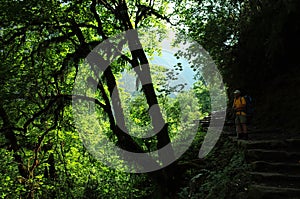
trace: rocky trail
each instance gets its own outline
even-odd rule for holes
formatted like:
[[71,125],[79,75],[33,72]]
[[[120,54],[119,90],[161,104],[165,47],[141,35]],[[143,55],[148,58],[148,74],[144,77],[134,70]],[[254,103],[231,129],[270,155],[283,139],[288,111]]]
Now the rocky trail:
[[251,165],[251,169],[250,173],[251,179],[251,184],[248,189],[248,191],[245,195],[246,198],[251,199],[300,199],[300,136],[295,134],[285,134],[284,131],[276,130],[254,130],[249,132],[249,140],[237,140],[234,134],[230,136],[232,140],[238,144],[239,148],[245,150],[245,158],[247,163]]

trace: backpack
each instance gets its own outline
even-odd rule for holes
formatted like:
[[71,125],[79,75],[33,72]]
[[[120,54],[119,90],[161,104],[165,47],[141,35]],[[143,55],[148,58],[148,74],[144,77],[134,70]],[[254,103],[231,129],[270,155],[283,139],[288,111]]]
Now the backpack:
[[246,106],[245,110],[247,117],[252,117],[254,112],[254,108],[253,101],[252,97],[248,95],[244,95],[246,96],[243,96],[246,102]]

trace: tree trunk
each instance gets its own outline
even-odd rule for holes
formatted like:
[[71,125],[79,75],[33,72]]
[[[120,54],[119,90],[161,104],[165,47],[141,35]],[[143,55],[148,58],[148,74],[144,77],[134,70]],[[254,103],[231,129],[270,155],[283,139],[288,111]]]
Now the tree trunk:
[[7,114],[6,113],[5,109],[1,106],[0,107],[0,117],[2,118],[3,122],[3,131],[4,135],[8,142],[8,150],[14,152],[13,155],[15,160],[18,165],[18,169],[21,176],[26,179],[28,178],[28,173],[25,167],[24,166],[23,161],[20,155],[17,154],[17,152],[20,148],[18,144],[17,138],[12,129],[11,128],[10,120],[9,119]]
[[[173,149],[170,144],[170,138],[168,132],[168,126],[163,118],[158,102],[156,94],[154,89],[150,72],[150,68],[148,60],[140,42],[136,31],[130,31],[128,39],[129,47],[131,51],[132,57],[132,67],[135,71],[142,85],[142,89],[146,97],[147,103],[149,106],[149,114],[151,118],[153,127],[155,132],[157,132],[157,139],[158,141],[157,146],[157,150],[159,150],[159,157],[161,161],[164,165],[168,164],[168,160],[173,159],[175,160],[175,157]],[[167,147],[169,153],[161,153],[159,149],[164,148],[162,147]]]

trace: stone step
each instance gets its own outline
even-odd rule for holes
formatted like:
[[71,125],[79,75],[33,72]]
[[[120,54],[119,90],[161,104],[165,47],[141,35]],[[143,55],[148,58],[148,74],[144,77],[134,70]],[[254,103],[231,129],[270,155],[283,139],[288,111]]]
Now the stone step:
[[277,162],[292,163],[299,163],[300,159],[300,152],[295,152],[279,151],[275,150],[255,149],[249,149],[251,150],[247,150],[245,154],[246,161],[250,162],[257,161]]
[[251,176],[252,181],[257,183],[271,185],[269,186],[279,187],[284,188],[282,187],[291,188],[300,188],[300,175],[294,175],[278,173],[260,172],[249,172]]
[[263,161],[256,161],[251,163],[253,171],[260,172],[276,172],[286,174],[300,174],[300,163],[281,163],[283,162],[275,163]]
[[300,139],[287,139],[285,140],[267,140],[249,141],[239,140],[239,145],[240,145],[247,149],[272,149],[290,151],[300,151]]
[[294,188],[282,188],[269,186],[259,185],[250,185],[248,194],[249,193],[247,198],[250,199],[299,199],[300,197],[300,189]]

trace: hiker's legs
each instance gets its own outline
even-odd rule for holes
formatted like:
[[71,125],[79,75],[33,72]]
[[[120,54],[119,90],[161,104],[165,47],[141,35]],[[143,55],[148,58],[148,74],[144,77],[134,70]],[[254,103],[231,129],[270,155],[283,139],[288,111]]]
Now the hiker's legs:
[[247,134],[247,125],[248,124],[245,123],[241,124],[242,128],[242,132],[245,134]]
[[237,115],[235,121],[236,126],[237,138],[241,138],[248,139],[247,128],[247,119],[245,115]]
[[242,133],[242,129],[240,124],[239,124],[237,125],[236,126],[236,131],[238,134]]
[[241,134],[242,138],[248,140],[247,126],[246,123],[242,123],[244,124],[241,124],[242,128],[242,133]]
[[247,119],[245,115],[240,115],[239,117],[241,125],[242,130],[241,128],[241,131],[243,132],[240,132],[246,134],[247,132]]
[[236,128],[237,138],[240,138],[241,136],[242,130],[239,116],[236,116],[235,121]]

